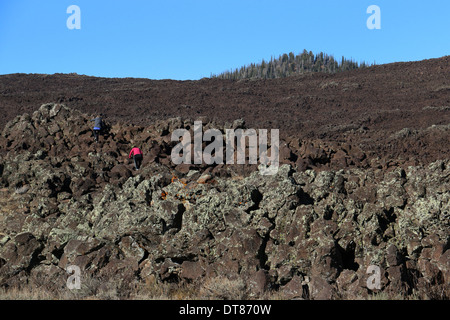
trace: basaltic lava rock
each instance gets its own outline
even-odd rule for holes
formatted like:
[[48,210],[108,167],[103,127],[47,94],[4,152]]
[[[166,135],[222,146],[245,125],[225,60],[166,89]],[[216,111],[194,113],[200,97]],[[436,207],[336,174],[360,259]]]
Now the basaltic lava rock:
[[[437,292],[448,292],[450,280],[450,228],[450,160],[444,159],[424,165],[402,167],[398,165],[385,166],[374,162],[360,148],[312,140],[282,141],[280,151],[281,165],[276,175],[262,176],[253,166],[197,165],[174,165],[170,160],[171,142],[170,133],[177,128],[192,128],[194,121],[177,118],[157,121],[146,127],[109,122],[99,143],[94,143],[90,129],[90,116],[56,103],[42,105],[35,113],[18,116],[6,125],[0,137],[0,286],[4,288],[44,285],[53,291],[66,290],[67,266],[77,265],[84,275],[120,285],[120,297],[127,297],[150,277],[161,283],[193,283],[200,286],[223,277],[242,284],[243,297],[258,298],[269,292],[277,292],[285,299],[347,299],[366,298],[375,292],[385,292],[392,295],[431,297]],[[139,145],[144,152],[144,161],[141,170],[135,171],[128,157],[131,144]],[[374,265],[380,268],[380,289],[367,288],[368,267]],[[322,168],[321,163],[345,164],[338,168]],[[209,122],[205,127],[218,127]]]

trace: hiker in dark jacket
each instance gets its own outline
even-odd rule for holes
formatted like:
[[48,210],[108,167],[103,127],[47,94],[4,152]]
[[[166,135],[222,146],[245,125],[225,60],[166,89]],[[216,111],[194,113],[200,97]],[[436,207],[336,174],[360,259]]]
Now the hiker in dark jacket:
[[93,133],[94,131],[94,138],[96,142],[98,142],[98,138],[100,133],[102,129],[103,122],[100,114],[96,118],[92,119],[91,120],[91,121],[95,121],[94,124]]

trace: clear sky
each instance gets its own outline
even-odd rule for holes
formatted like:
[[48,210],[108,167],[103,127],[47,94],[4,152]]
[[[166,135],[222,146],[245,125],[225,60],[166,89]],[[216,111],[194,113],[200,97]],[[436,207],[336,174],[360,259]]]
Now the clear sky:
[[[318,0],[126,0],[0,0],[0,74],[19,73],[72,73],[108,77],[139,77],[155,79],[198,79],[254,62],[292,52],[297,54],[306,49],[315,53],[322,51],[339,58],[343,56],[359,61],[382,63],[419,60],[450,55],[450,0]],[[370,15],[366,11],[371,4],[381,8],[381,30],[368,30],[366,23]],[[77,5],[81,11],[80,17],[81,29],[69,29],[66,23],[71,14],[66,11],[70,5]]]

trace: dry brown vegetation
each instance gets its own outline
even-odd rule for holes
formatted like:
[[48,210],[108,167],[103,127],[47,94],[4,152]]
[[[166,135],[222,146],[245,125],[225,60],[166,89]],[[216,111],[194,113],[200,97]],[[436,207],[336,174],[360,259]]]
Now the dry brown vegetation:
[[[121,296],[121,282],[104,283],[98,279],[91,277],[84,279],[81,284],[81,289],[70,289],[63,287],[59,290],[49,290],[44,286],[32,288],[28,286],[21,288],[0,288],[0,300],[123,300],[240,300],[287,300],[281,291],[274,290],[268,291],[263,295],[256,298],[246,295],[246,284],[240,279],[231,279],[221,276],[208,279],[201,283],[164,283],[157,280],[154,276],[150,276],[127,296]],[[450,294],[447,286],[431,286],[424,292],[415,291],[413,294],[406,296],[385,291],[373,292],[368,296],[367,300],[449,300]]]

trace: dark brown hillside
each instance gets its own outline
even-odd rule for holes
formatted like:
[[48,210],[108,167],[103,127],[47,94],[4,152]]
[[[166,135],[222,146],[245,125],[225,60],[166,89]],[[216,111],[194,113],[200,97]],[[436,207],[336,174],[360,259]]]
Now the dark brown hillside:
[[157,80],[126,78],[100,78],[68,74],[43,75],[37,74],[14,74],[0,76],[0,128],[15,116],[25,112],[32,113],[43,103],[59,102],[88,114],[99,112],[105,113],[110,121],[120,120],[139,125],[148,125],[157,119],[165,119],[178,116],[193,119],[203,116],[220,123],[241,118],[246,121],[247,127],[260,128],[279,128],[281,136],[347,142],[358,145],[366,151],[388,157],[418,157],[420,161],[428,161],[448,156],[448,149],[445,143],[448,139],[448,125],[450,121],[450,56],[437,59],[382,65],[336,74],[323,74],[317,73],[272,80],[246,80],[234,81],[215,79],[203,79],[196,81]]

